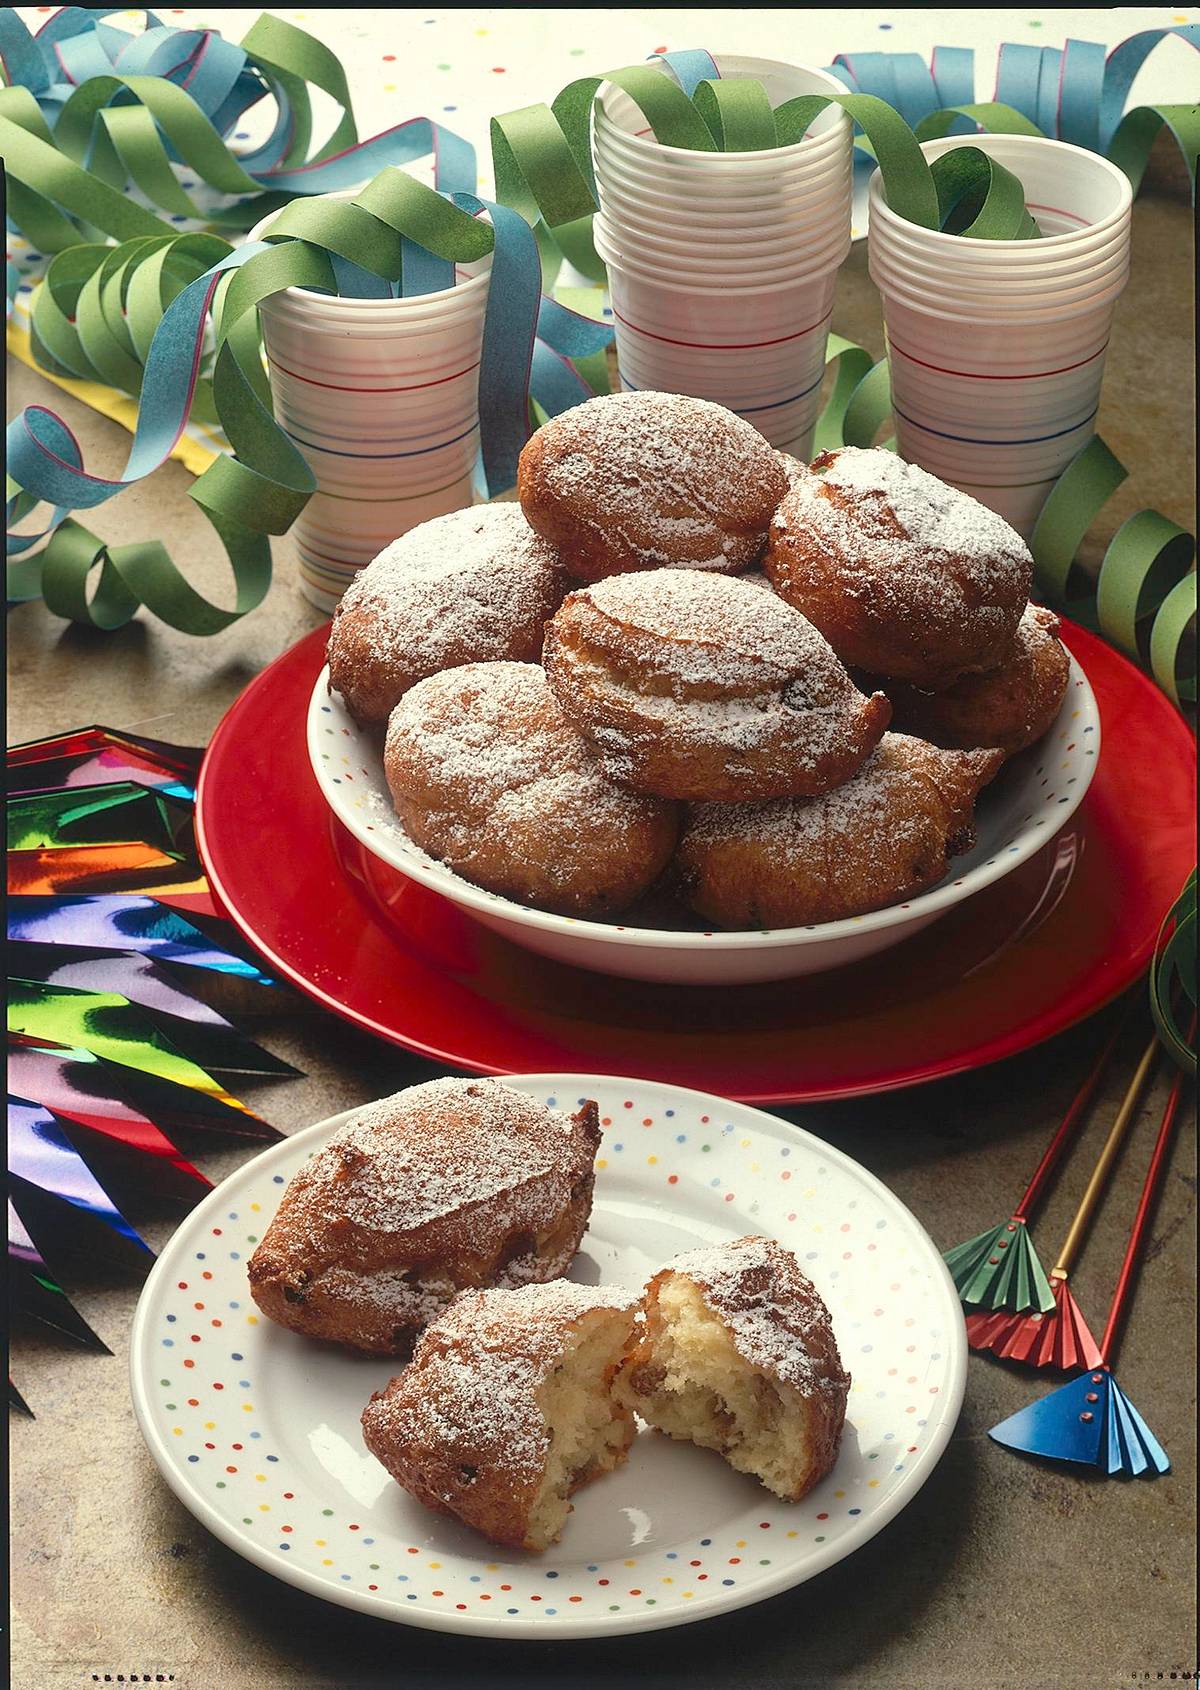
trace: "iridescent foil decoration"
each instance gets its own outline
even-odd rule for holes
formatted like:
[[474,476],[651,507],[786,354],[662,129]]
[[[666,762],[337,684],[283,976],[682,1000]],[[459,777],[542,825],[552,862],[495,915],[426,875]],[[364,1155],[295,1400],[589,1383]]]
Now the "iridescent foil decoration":
[[[298,1071],[259,1046],[194,989],[206,982],[222,1004],[274,982],[241,950],[220,919],[195,851],[192,808],[202,752],[98,725],[9,749],[6,811],[9,963],[9,1264],[14,1310],[95,1351],[110,1352],[69,1300],[62,1265],[107,1247],[133,1267],[151,1254],[105,1183],[120,1169],[122,1181],[190,1205],[211,1185],[174,1142],[182,1132],[274,1140],[278,1133],[228,1090],[219,1075],[286,1079]],[[31,1412],[10,1378],[10,1405]]]
[[110,1068],[88,1052],[77,1050],[60,1051],[23,1046],[10,1041],[8,1056],[9,1086],[20,1096],[35,1096],[62,1122],[97,1135],[133,1156],[135,1165],[163,1192],[193,1202],[210,1187],[210,1181],[183,1156],[161,1128],[122,1096]]
[[81,1047],[114,1063],[139,1069],[175,1084],[200,1090],[233,1108],[245,1108],[211,1074],[183,1054],[140,1008],[118,993],[56,988],[10,976],[8,982],[8,1030],[42,1044]]
[[138,953],[181,965],[215,970],[268,984],[270,980],[253,963],[219,945],[186,918],[148,896],[10,897],[8,904],[8,940]]
[[295,1077],[298,1071],[248,1039],[212,1007],[184,991],[167,968],[145,957],[120,953],[76,954],[54,947],[18,943],[10,946],[10,975],[40,982],[51,989],[80,990],[117,995],[146,1012],[153,1025],[195,1063],[215,1074],[237,1074],[276,1078]]
[[9,1178],[25,1183],[73,1205],[104,1224],[122,1238],[147,1253],[148,1248],[117,1209],[52,1114],[41,1105],[11,1094],[7,1097]]
[[52,1274],[16,1211],[10,1198],[8,1202],[8,1255],[10,1286],[10,1304],[13,1310],[49,1324],[82,1346],[107,1354],[112,1353],[74,1307]]
[[138,841],[177,856],[178,835],[185,833],[190,819],[188,806],[130,782],[115,782],[108,785],[10,795],[6,805],[8,852]]

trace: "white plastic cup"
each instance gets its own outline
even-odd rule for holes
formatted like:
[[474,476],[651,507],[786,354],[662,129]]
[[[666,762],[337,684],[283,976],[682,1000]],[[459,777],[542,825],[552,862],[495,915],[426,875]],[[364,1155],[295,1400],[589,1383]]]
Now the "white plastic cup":
[[1129,222],[1133,193],[1125,173],[1098,154],[1045,137],[978,134],[945,138],[922,144],[922,151],[929,162],[963,146],[976,146],[1012,172],[1023,182],[1027,204],[1043,232],[1040,240],[1000,242],[924,229],[901,218],[887,203],[878,171],[871,180],[871,221],[878,221],[877,239],[886,243],[892,230],[899,230],[920,241],[925,250],[940,255],[952,272],[960,264],[982,260],[994,264],[999,275],[1066,254],[1085,252],[1106,239],[1114,228]]
[[[1127,247],[1132,220],[1128,214],[1114,221],[1101,233],[1082,232],[1068,243],[1042,239],[1011,243],[982,242],[964,237],[943,236],[937,245],[927,238],[935,232],[907,223],[885,221],[879,187],[872,181],[875,203],[881,206],[881,226],[874,246],[881,255],[934,266],[954,279],[987,276],[995,287],[1019,286],[1022,282],[1052,280],[1061,269],[1079,275]],[[988,247],[1000,244],[1007,252],[1002,265],[988,255]],[[968,251],[949,253],[943,243],[947,239],[962,240]],[[1010,255],[1013,245],[1027,249],[1019,255]]]
[[804,249],[800,254],[782,259],[746,254],[737,259],[714,258],[709,262],[699,253],[694,262],[686,263],[680,256],[649,248],[635,237],[613,228],[604,214],[597,214],[592,230],[597,252],[608,262],[617,262],[629,273],[641,274],[648,282],[676,284],[690,292],[758,292],[769,286],[792,286],[841,266],[850,245],[848,228]]
[[930,159],[961,145],[976,145],[1017,174],[1046,238],[1033,241],[980,241],[920,228],[899,218],[884,204],[878,172],[871,183],[870,270],[883,302],[898,448],[903,456],[996,509],[1027,537],[1055,479],[1093,435],[1115,305],[1128,278],[1131,189],[1123,173],[1091,152],[1041,138],[979,135],[923,145]]
[[706,194],[702,202],[673,203],[651,186],[614,172],[596,183],[601,208],[614,220],[623,224],[627,219],[649,225],[654,233],[694,239],[700,233],[717,245],[736,249],[743,240],[781,240],[792,243],[811,238],[813,226],[841,210],[853,172],[845,161],[819,182],[812,183],[783,200],[734,196],[719,201]]
[[848,166],[830,188],[794,202],[782,213],[736,219],[719,215],[710,220],[695,211],[672,219],[637,190],[609,186],[600,190],[600,207],[607,224],[623,240],[635,242],[644,254],[654,253],[686,263],[707,260],[746,263],[750,258],[804,256],[818,242],[844,241],[849,222],[851,174]]
[[774,445],[802,457],[808,455],[817,414],[837,268],[794,284],[736,290],[691,289],[629,273],[609,254],[609,280],[620,373],[627,389],[683,392],[721,404],[745,417]]
[[1074,284],[1067,283],[1029,295],[967,293],[948,285],[938,285],[936,278],[912,276],[881,261],[870,263],[870,272],[881,294],[887,299],[899,299],[947,318],[1011,324],[1039,324],[1069,321],[1074,315],[1093,313],[1101,304],[1117,298],[1128,281],[1129,262],[1119,263],[1093,281]]
[[[291,528],[302,591],[309,600],[330,614],[356,573],[392,540],[422,522],[472,504],[479,443],[478,386],[491,260],[458,267],[455,286],[435,293],[398,299],[342,299],[292,287],[259,306],[276,418],[313,469],[319,487]],[[256,239],[271,221],[268,217],[249,236]]]

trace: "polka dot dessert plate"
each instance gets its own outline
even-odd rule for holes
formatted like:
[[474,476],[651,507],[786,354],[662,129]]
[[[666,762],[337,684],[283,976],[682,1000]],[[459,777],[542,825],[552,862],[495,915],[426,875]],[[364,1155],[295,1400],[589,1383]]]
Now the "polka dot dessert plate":
[[433,1629],[519,1638],[589,1637],[685,1624],[767,1598],[814,1576],[867,1542],[915,1496],[946,1447],[959,1413],[967,1367],[961,1310],[938,1250],[916,1220],[874,1176],[819,1139],[755,1109],[663,1083],[574,1075],[539,1075],[507,1082],[561,1110],[595,1097],[604,1123],[592,1217],[571,1277],[639,1289],[654,1271],[683,1250],[752,1233],[773,1236],[791,1248],[827,1302],[851,1388],[840,1456],[832,1474],[799,1503],[784,1503],[713,1454],[642,1429],[624,1467],[580,1491],[559,1543],[540,1556],[499,1549],[457,1521],[426,1510],[393,1483],[363,1445],[359,1421],[367,1400],[397,1369],[388,1358],[352,1356],[272,1325],[249,1298],[245,1265],[292,1175],[348,1116],[320,1123],[263,1152],[222,1183],[186,1220],[159,1257],[139,1301],[131,1344],[132,1393],[139,1424],[160,1471],[181,1501],[222,1541],[258,1566],[316,1596],[388,1619]]

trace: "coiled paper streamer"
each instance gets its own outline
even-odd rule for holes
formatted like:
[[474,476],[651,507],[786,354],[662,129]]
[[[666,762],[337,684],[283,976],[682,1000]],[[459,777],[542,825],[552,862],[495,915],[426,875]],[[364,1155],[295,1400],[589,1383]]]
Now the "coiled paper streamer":
[[[708,53],[688,52],[661,56],[679,83],[649,65],[630,66],[574,81],[549,105],[538,104],[493,118],[490,129],[497,196],[543,228],[560,256],[593,280],[603,281],[605,268],[592,247],[591,220],[598,207],[590,148],[590,113],[598,91],[605,82],[621,89],[637,106],[660,145],[706,152],[762,150],[796,143],[829,104],[841,105],[867,135],[883,175],[888,203],[900,215],[921,226],[994,239],[1035,238],[1038,232],[1016,178],[977,149],[964,148],[929,166],[910,127],[894,109],[872,94],[802,96],[772,110],[762,85],[750,78],[722,81]],[[1019,112],[997,105],[993,110],[994,128],[1037,133]],[[960,226],[954,217],[966,205],[972,209]]]
[[[1097,43],[1069,40],[1062,49],[1016,44],[1001,45],[997,57],[994,100],[1024,116],[1035,132],[1104,154],[1127,174],[1136,193],[1153,144],[1165,126],[1173,136],[1195,182],[1200,140],[1200,106],[1172,104],[1125,108],[1135,77],[1153,51],[1172,35],[1200,50],[1200,24],[1187,24],[1141,31],[1109,51]],[[937,47],[928,65],[916,54],[868,52],[838,55],[827,70],[855,93],[873,93],[900,112],[922,141],[980,126],[988,130],[994,105],[976,103],[973,49]]]
[[[237,49],[210,33],[168,30],[147,12],[147,31],[134,40],[69,7],[31,38],[9,8],[0,13],[0,44],[14,89],[0,90],[0,141],[17,148],[17,192],[45,227],[44,247],[61,255],[46,280],[34,325],[36,352],[47,368],[142,392],[148,329],[206,256],[218,272],[238,262],[173,231],[118,191],[133,181],[154,203],[179,205],[170,157],[181,156],[225,191],[327,191],[361,175],[365,148],[387,145],[410,159],[434,146],[440,182],[475,165],[467,144],[419,118],[358,147],[342,68],[320,43],[276,19],[261,18]],[[793,143],[831,100],[813,95],[772,110],[760,84],[741,79],[721,83],[710,54],[700,51],[664,56],[679,85],[645,64],[574,82],[553,102],[493,119],[492,142],[499,198],[539,227],[544,265],[553,275],[562,254],[595,280],[604,276],[589,234],[595,203],[588,132],[591,104],[603,79],[634,97],[662,144],[704,150],[752,149]],[[971,53],[941,50],[937,78],[909,54],[840,60],[835,72],[854,85],[880,76],[905,116],[920,118],[917,133],[878,95],[853,92],[841,99],[882,168],[890,204],[913,222],[986,238],[1028,238],[1036,234],[1017,181],[976,149],[963,148],[928,168],[916,138],[972,125],[1038,134],[1029,106],[1051,60],[1038,48],[1038,79],[1029,84],[1030,59],[1009,56],[995,103],[975,104]],[[68,614],[111,627],[131,616],[129,582],[148,581],[166,553],[121,547],[119,564],[57,506],[43,534],[9,538],[17,557],[53,533],[45,554],[15,567],[14,597],[37,591],[39,565],[50,565],[50,598]],[[1126,649],[1156,585],[1177,565],[1186,536],[1155,513],[1140,513],[1109,548],[1098,623],[1120,629]],[[1193,166],[1196,148],[1185,108],[1144,108],[1119,118],[1134,73],[1166,31],[1150,31],[1117,48],[1104,67],[1095,132],[1131,154],[1168,122]],[[538,318],[547,333],[526,358],[541,415],[553,414],[590,391],[568,360],[594,358],[608,332],[543,300]],[[816,437],[820,446],[873,439],[887,410],[887,372],[862,350],[830,338],[839,371]],[[238,584],[238,608],[224,613],[195,599],[170,562],[166,608],[175,625],[214,631],[261,599],[269,578],[269,552],[233,529],[225,538]],[[15,455],[35,474],[60,445],[67,456],[41,483],[68,492],[83,474],[74,440],[55,418],[35,425],[32,448],[18,438]],[[1187,624],[1188,583],[1185,578],[1161,602],[1150,645],[1155,674],[1176,677]],[[252,159],[234,157],[220,140],[239,115],[270,92],[280,108],[272,138]],[[355,243],[331,248],[330,266],[343,291],[389,291],[401,278],[401,259],[385,271],[357,261]],[[250,321],[242,315],[221,333],[245,382],[267,399]],[[329,143],[309,161],[308,82],[337,99],[343,115]],[[1078,75],[1095,74],[1095,51],[1071,42],[1060,66],[1068,123],[1082,122]],[[127,251],[75,244],[99,210],[101,232],[135,243]],[[185,70],[209,110],[198,125],[172,78]],[[285,479],[275,518],[290,523],[304,499]],[[10,521],[28,514],[37,497],[10,481]],[[246,225],[267,203],[261,195],[227,209],[228,220]],[[193,405],[200,418],[220,414],[206,384],[195,378]],[[42,114],[55,112],[67,152],[84,153],[94,175],[61,152]],[[1095,484],[1095,455],[1059,489]],[[1064,496],[1080,535],[1096,510]],[[104,566],[93,607],[86,604],[86,574],[97,560]],[[289,215],[286,231],[316,239],[325,229]],[[482,409],[486,433],[505,407],[499,394]],[[421,268],[419,236],[408,236],[410,273]],[[51,179],[56,199],[20,178]],[[55,83],[58,64],[85,86]],[[510,466],[513,439],[491,461]],[[1063,548],[1047,541],[1050,575]],[[1175,31],[1196,45],[1200,28]],[[1062,518],[1045,530],[1061,540]],[[226,402],[240,388],[225,378]],[[117,92],[134,103],[106,105]],[[512,438],[521,436],[509,401]]]
[[[266,233],[286,237],[228,249],[189,280],[217,237],[189,235],[73,249],[56,260],[66,273],[43,284],[44,305],[35,322],[41,342],[59,366],[141,390],[137,428],[126,469],[114,482],[87,475],[75,437],[51,410],[30,406],[8,429],[9,474],[19,493],[10,499],[10,522],[44,499],[56,508],[52,534],[8,590],[29,595],[39,589],[55,613],[102,628],[120,627],[142,604],[170,625],[190,633],[216,633],[260,602],[270,583],[269,533],[284,533],[316,487],[309,465],[273,419],[253,318],[258,301],[290,285],[337,294],[339,262],[383,283],[404,283],[405,266],[416,267],[423,287],[441,282],[440,267],[492,254],[492,282],[485,319],[480,408],[484,469],[492,489],[511,485],[527,428],[528,374],[538,327],[552,355],[568,358],[593,354],[610,340],[611,330],[541,298],[536,242],[528,225],[515,212],[467,194],[443,195],[390,168],[350,202],[306,202],[284,213]],[[157,540],[109,548],[65,512],[97,505],[163,463],[187,420],[198,377],[206,320],[212,315],[215,339],[210,402],[236,455],[217,457],[189,491],[223,541],[235,579],[235,603],[228,609],[212,605],[193,589]],[[86,584],[97,564],[100,572],[90,600]],[[139,340],[147,346],[143,369],[135,353]],[[163,290],[178,289],[163,309]]]
[[1196,960],[1197,938],[1197,875],[1195,869],[1165,919],[1159,935],[1150,972],[1151,1009],[1160,1038],[1174,1061],[1187,1072],[1195,1074],[1197,1065],[1194,1047],[1194,1037],[1197,996]]

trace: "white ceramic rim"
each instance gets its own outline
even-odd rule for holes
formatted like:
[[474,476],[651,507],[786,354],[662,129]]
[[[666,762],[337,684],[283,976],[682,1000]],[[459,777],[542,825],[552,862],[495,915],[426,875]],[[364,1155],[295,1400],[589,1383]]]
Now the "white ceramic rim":
[[571,1627],[569,1614],[552,1632],[535,1622],[472,1615],[443,1624],[428,1614],[397,1615],[391,1606],[353,1588],[340,1590],[254,1541],[220,1514],[178,1465],[155,1424],[149,1386],[153,1357],[143,1354],[157,1289],[177,1272],[174,1244],[224,1210],[227,1185],[253,1164],[285,1159],[294,1146],[329,1135],[361,1110],[342,1111],[260,1151],[214,1187],[183,1220],[154,1263],[140,1293],[131,1329],[129,1371],[131,1396],[138,1427],[158,1471],[178,1500],[223,1544],[265,1572],[326,1601],[419,1629],[550,1643],[668,1628],[693,1623],[760,1602],[807,1581],[849,1556],[876,1535],[913,1500],[941,1460],[959,1419],[965,1394],[969,1354],[960,1300],[940,1251],[920,1221],[880,1178],[839,1148],[765,1110],[666,1082],[572,1074],[538,1073],[502,1077],[518,1090],[523,1081],[564,1091],[564,1095],[586,1095],[602,1079],[605,1086],[632,1088],[631,1096],[649,1091],[734,1112],[762,1133],[805,1148],[842,1167],[902,1217],[917,1243],[928,1245],[928,1264],[945,1297],[948,1356],[946,1389],[940,1392],[936,1420],[906,1478],[879,1507],[831,1544],[818,1564],[798,1578],[786,1567],[754,1584],[717,1594],[701,1609],[618,1615],[608,1624],[591,1617]]
[[[844,145],[850,142],[850,120],[844,111],[839,112],[830,124],[827,132],[801,140],[784,148],[718,154],[678,148],[664,148],[655,140],[632,135],[613,124],[604,111],[603,102],[605,91],[614,85],[602,82],[593,103],[594,121],[598,118],[645,156],[654,156],[666,152],[681,160],[708,162],[715,160],[784,165],[799,156],[803,149],[825,142],[825,135],[844,137]],[[763,59],[751,56],[718,53],[712,55],[723,78],[732,74],[734,79],[758,79],[765,69],[802,74],[818,82],[819,88],[799,92],[788,98],[801,97],[803,92],[815,93],[824,91],[841,96],[847,92],[845,85],[824,71],[805,65]]]
[[998,142],[1001,153],[1014,146],[1019,150],[1054,148],[1059,155],[1070,155],[1082,169],[1106,175],[1118,190],[1119,205],[1112,213],[1078,230],[1054,236],[1043,236],[1038,242],[988,240],[925,229],[902,218],[890,208],[882,197],[882,176],[878,168],[872,175],[869,186],[871,214],[873,219],[877,203],[884,219],[918,231],[922,241],[928,241],[932,247],[990,252],[1003,261],[1009,254],[1019,259],[1032,243],[1042,250],[1069,248],[1083,238],[1101,236],[1119,219],[1131,216],[1132,188],[1124,172],[1097,153],[1047,137],[977,134],[924,142],[921,149],[927,158],[935,158],[963,146],[974,146],[985,152],[994,150]]
[[934,888],[907,900],[907,909],[895,904],[879,911],[821,924],[775,929],[767,933],[748,931],[702,933],[634,927],[567,917],[529,908],[489,893],[447,870],[417,857],[381,849],[387,837],[369,830],[353,810],[344,814],[336,805],[334,791],[323,772],[318,738],[322,705],[329,693],[329,671],[327,665],[316,680],[307,713],[306,740],[313,777],[338,821],[373,855],[401,873],[465,907],[568,938],[581,937],[622,948],[743,951],[803,947],[911,924],[923,915],[932,916],[964,901],[1011,872],[1046,845],[1074,814],[1088,792],[1101,752],[1101,727],[1099,711],[1089,681],[1074,655],[1070,654],[1071,673],[1065,700],[1083,714],[1079,732],[1093,726],[1095,755],[1086,760],[1087,771],[1061,808],[1054,833],[1035,823],[1007,843],[1013,848],[953,880],[951,873]]

